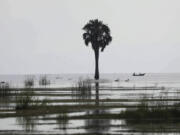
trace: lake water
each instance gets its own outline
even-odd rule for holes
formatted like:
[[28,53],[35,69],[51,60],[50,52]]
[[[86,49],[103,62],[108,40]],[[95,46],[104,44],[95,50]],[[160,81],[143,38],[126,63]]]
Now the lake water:
[[[0,134],[68,134],[70,135],[75,134],[108,134],[112,135],[116,134],[137,135],[145,135],[143,134],[152,135],[160,135],[164,134],[167,135],[171,135],[180,134],[179,123],[166,123],[162,124],[150,123],[145,125],[139,124],[130,123],[123,119],[80,119],[60,120],[56,119],[62,114],[47,114],[49,115],[44,115],[24,117],[20,117],[0,118]],[[136,105],[140,102],[134,100],[145,98],[147,99],[154,98],[174,99],[175,100],[180,99],[180,73],[174,73],[173,74],[167,73],[156,73],[150,74],[150,73],[143,76],[132,76],[132,74],[101,74],[101,76],[98,99],[99,101],[99,106],[104,105],[125,105]],[[73,96],[71,90],[63,89],[59,90],[55,89],[48,90],[48,88],[60,88],[71,87],[75,85],[79,80],[88,79],[92,80],[93,76],[92,74],[57,74],[55,75],[46,75],[47,79],[50,80],[51,84],[45,87],[39,85],[39,80],[43,75],[0,75],[0,81],[4,81],[10,83],[11,88],[12,87],[20,88],[24,87],[24,81],[29,78],[33,78],[35,82],[35,88],[41,87],[46,89],[42,90],[36,91],[36,97],[41,100],[46,99],[53,101],[49,105],[78,105],[87,104],[86,102],[58,102],[53,100],[65,100],[80,99],[84,98],[93,100],[97,100],[96,89],[93,88],[90,93],[84,97],[80,95],[81,96]],[[122,111],[128,108],[125,107],[115,107],[108,109],[89,109],[81,111],[71,112],[66,113],[67,116],[80,116],[92,114],[94,115],[109,114],[118,114]],[[11,97],[9,98],[1,99],[0,102],[1,110],[14,107],[14,104],[9,102],[16,99]],[[14,113],[16,112],[12,109],[12,111],[4,112],[0,112],[1,113]],[[129,101],[115,101],[119,99],[131,100]],[[170,101],[169,104],[176,103],[176,101]],[[97,104],[94,102],[89,102],[88,104]],[[110,102],[107,100],[115,100]]]
[[[113,87],[124,86],[155,86],[174,87],[180,87],[180,73],[148,73],[144,76],[132,76],[132,74],[119,74],[113,73],[115,74],[101,74],[101,81],[104,82],[104,85],[113,86]],[[90,78],[88,79],[93,79],[93,74],[47,74],[46,77],[50,80],[51,84],[49,87],[70,87],[74,84],[80,79],[85,79]],[[0,75],[0,81],[4,81],[9,82],[12,87],[24,87],[24,81],[29,78],[33,78],[35,82],[35,86],[33,87],[40,87],[38,82],[41,77],[46,76],[44,75]],[[115,80],[120,80],[117,82],[115,82]]]

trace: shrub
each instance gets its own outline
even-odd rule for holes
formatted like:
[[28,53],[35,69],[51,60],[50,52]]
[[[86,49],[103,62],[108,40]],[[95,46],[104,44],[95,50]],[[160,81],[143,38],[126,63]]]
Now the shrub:
[[17,110],[26,109],[30,107],[31,105],[32,107],[33,102],[35,99],[33,96],[33,92],[31,91],[24,91],[26,92],[21,92],[16,98],[16,108],[15,109]]
[[120,117],[129,119],[133,119],[137,120],[136,119],[140,120],[151,119],[149,120],[156,119],[167,120],[176,118],[180,118],[180,110],[178,104],[175,104],[171,106],[168,106],[167,102],[156,102],[156,105],[154,102],[154,106],[151,106],[147,104],[149,103],[145,103],[143,100],[141,103],[141,104],[138,105],[136,109],[128,109],[120,113]]
[[39,81],[39,85],[44,85],[42,86],[50,85],[50,80],[48,80],[46,76],[42,76]]
[[34,79],[32,78],[27,78],[24,82],[24,84],[26,88],[30,88],[34,86]]
[[0,82],[0,96],[9,96],[11,93],[9,83],[5,82]]
[[34,91],[27,90],[29,91],[24,91],[18,94],[20,95],[17,95],[16,100],[16,105],[15,109],[17,110],[21,110],[28,109],[32,107],[41,107],[39,106],[43,107],[47,106],[48,102],[47,103],[47,99],[42,100],[42,101],[38,99],[38,98],[34,96]]

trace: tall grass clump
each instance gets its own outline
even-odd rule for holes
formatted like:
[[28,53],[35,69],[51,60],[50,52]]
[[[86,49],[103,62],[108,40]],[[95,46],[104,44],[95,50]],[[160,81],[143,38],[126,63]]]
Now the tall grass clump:
[[15,108],[16,110],[27,109],[33,105],[34,103],[35,100],[36,102],[36,98],[33,96],[34,92],[32,91],[24,91],[20,93],[16,98],[16,107]]
[[153,106],[142,100],[140,104],[137,107],[137,108],[132,109],[128,109],[120,113],[120,117],[122,118],[136,120],[151,120],[155,119],[162,120],[170,120],[180,118],[180,105],[178,104],[174,104],[170,106],[169,106],[167,102],[156,101],[156,104],[154,101]]
[[34,79],[32,78],[27,78],[24,82],[25,89],[26,88],[32,88],[34,85]]
[[15,109],[18,110],[23,110],[28,109],[34,107],[45,107],[49,104],[48,103],[47,99],[41,100],[35,96],[34,97],[35,93],[35,92],[31,90],[27,90],[29,91],[23,91],[16,96],[16,104]]
[[40,76],[39,85],[43,86],[50,85],[50,80],[48,80],[46,76],[42,76],[41,78]]
[[72,88],[72,95],[74,95],[76,99],[90,99],[91,97],[92,84],[91,83],[89,79],[85,79],[87,80],[79,80],[76,85]]
[[0,82],[0,96],[4,97],[5,96],[9,96],[11,93],[10,87],[9,83],[5,82]]

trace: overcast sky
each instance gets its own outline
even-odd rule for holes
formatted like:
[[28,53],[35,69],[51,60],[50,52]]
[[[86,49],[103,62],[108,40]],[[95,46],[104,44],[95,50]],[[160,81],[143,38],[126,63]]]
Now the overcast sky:
[[94,53],[91,47],[86,47],[82,38],[83,31],[82,28],[89,20],[98,18],[110,27],[113,39],[110,45],[105,48],[104,52],[100,54],[100,73],[107,73],[158,72],[180,72],[180,0],[0,0],[0,74],[19,74],[42,73],[94,73]]

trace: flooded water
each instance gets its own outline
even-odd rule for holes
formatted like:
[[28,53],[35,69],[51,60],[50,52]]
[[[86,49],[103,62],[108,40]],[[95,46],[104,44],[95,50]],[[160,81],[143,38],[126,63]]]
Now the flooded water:
[[[133,87],[140,86],[146,86],[144,87],[151,86],[156,86],[175,87],[180,87],[180,73],[148,73],[144,75],[146,76],[132,76],[132,74],[101,74],[101,79],[104,86],[114,87],[115,86],[119,87],[124,86],[135,86]],[[29,78],[33,78],[35,82],[35,86],[33,87],[40,87],[38,82],[40,78],[45,76],[49,79],[51,83],[50,87],[67,87],[71,86],[80,79],[85,79],[89,78],[91,79],[95,76],[92,74],[51,74],[43,75],[37,74],[39,75],[0,75],[0,81],[10,82],[8,83],[10,83],[12,87],[24,87],[24,81]]]
[[[176,123],[172,122],[166,123],[151,122],[144,124],[123,119],[116,119],[105,117],[101,118],[95,117],[92,118],[87,116],[98,116],[109,114],[119,114],[130,106],[132,107],[138,105],[140,99],[146,99],[148,103],[153,104],[152,99],[166,99],[169,105],[176,103],[179,103],[180,95],[180,74],[147,74],[144,76],[133,76],[130,74],[102,74],[101,79],[98,85],[98,92],[93,81],[90,81],[93,85],[91,90],[83,91],[73,91],[72,87],[76,85],[79,79],[92,79],[94,75],[88,74],[64,74],[60,75],[46,75],[47,79],[50,80],[50,85],[44,86],[40,86],[38,82],[42,75],[0,75],[0,82],[4,81],[10,83],[10,87],[19,90],[24,87],[24,81],[28,78],[33,78],[35,82],[34,88],[42,88],[40,89],[35,89],[35,97],[41,100],[48,100],[48,106],[72,106],[91,105],[89,108],[81,109],[74,109],[70,112],[66,111],[47,114],[14,116],[0,118],[0,134],[72,134],[108,134],[113,135],[118,134],[153,135],[163,135],[161,134],[171,135],[180,134],[180,123]],[[18,113],[14,110],[16,97],[11,96],[0,97],[0,114],[15,114]],[[92,108],[93,104],[100,107],[98,108]],[[100,108],[102,105],[105,108]],[[66,119],[67,116],[71,119]],[[79,117],[81,116],[85,116],[87,117]]]

